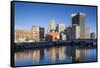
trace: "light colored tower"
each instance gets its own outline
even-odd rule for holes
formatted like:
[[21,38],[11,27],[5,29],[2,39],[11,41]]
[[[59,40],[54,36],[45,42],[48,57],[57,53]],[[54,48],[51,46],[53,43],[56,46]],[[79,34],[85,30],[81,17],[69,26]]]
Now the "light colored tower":
[[52,18],[50,22],[49,27],[50,32],[55,31],[56,23],[55,25],[55,20]]
[[73,24],[72,29],[72,39],[79,39],[80,37],[80,28],[77,24]]
[[85,38],[85,16],[87,16],[83,13],[76,13],[78,14],[74,13],[76,14],[72,14],[72,25],[75,24],[79,25],[80,27],[80,38],[83,39]]
[[65,28],[65,24],[57,24],[56,30],[58,31],[56,32],[62,33],[60,32],[64,32]]

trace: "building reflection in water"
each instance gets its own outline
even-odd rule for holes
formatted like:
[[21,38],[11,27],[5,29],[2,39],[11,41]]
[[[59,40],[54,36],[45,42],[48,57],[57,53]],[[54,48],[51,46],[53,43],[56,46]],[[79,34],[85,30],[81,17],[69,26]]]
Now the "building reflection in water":
[[[27,60],[31,60],[31,64],[30,62],[29,65],[32,64],[32,65],[43,64],[48,64],[63,63],[70,63],[83,62],[87,62],[89,58],[90,59],[91,59],[92,62],[92,56],[97,54],[92,54],[97,52],[96,51],[95,49],[95,52],[91,51],[91,49],[86,48],[88,49],[82,48],[77,48],[69,46],[61,46],[59,47],[55,47],[45,48],[41,48],[30,50],[20,51],[15,53],[15,61],[17,63],[16,61],[20,61],[24,63],[25,62],[27,62]],[[96,60],[96,56],[95,55],[94,60]]]
[[19,52],[16,52],[15,57],[15,61],[18,60],[22,60],[22,61],[27,59],[31,59],[33,64],[35,64],[39,63],[40,57],[40,50],[39,49],[37,50],[27,50]]
[[53,63],[55,63],[57,56],[58,48],[53,47],[49,49],[50,58],[50,62]]
[[34,50],[32,54],[32,60],[33,64],[37,63],[35,64],[39,63],[40,57],[40,50]]
[[76,57],[75,55],[76,62],[85,62],[86,61],[86,57],[90,55],[90,50],[86,49],[76,49],[75,51]]
[[44,58],[45,52],[44,48],[41,48],[40,51],[40,60],[43,60]]
[[25,51],[23,51],[17,52],[15,54],[15,60],[22,60],[30,58],[32,58],[32,54],[33,52],[29,50]]
[[66,51],[65,46],[62,47],[59,47],[59,52],[58,50],[59,54],[59,58],[60,62],[61,60],[65,60],[66,55],[65,54],[65,49]]

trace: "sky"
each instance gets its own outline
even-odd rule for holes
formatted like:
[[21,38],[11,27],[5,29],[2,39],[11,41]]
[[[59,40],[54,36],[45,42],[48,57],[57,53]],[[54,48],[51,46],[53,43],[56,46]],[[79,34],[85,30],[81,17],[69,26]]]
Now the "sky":
[[66,25],[67,27],[72,25],[72,20],[71,16],[72,14],[81,12],[85,14],[86,14],[85,19],[86,19],[85,22],[86,26],[89,27],[91,32],[96,32],[96,7],[84,6],[69,5],[65,5],[51,4],[35,3],[18,2],[17,2],[15,4],[15,10],[14,8],[15,12],[15,29],[25,29],[30,30],[32,27],[32,25],[40,26],[45,28],[45,30],[48,30],[49,28],[49,24],[52,18],[55,20],[56,24],[60,24],[61,23]]

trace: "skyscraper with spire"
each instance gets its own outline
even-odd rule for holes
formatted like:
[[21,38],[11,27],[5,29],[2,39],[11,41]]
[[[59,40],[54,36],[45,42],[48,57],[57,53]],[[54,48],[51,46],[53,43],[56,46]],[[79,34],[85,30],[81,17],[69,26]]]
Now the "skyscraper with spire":
[[49,28],[50,32],[55,31],[56,26],[54,18],[52,18],[49,24]]

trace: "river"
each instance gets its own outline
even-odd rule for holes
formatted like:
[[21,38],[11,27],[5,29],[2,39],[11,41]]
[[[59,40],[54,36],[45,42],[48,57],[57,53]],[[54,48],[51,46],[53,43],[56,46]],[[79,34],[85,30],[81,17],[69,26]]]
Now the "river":
[[24,50],[15,52],[15,60],[14,58],[15,62],[15,66],[25,66],[29,65],[27,66],[32,65],[43,65],[47,64],[45,65],[52,64],[62,64],[77,63],[89,62],[93,62],[97,61],[97,55],[96,50],[97,52],[96,48],[83,48],[68,46],[61,45],[61,46],[46,47],[44,48],[36,48]]

